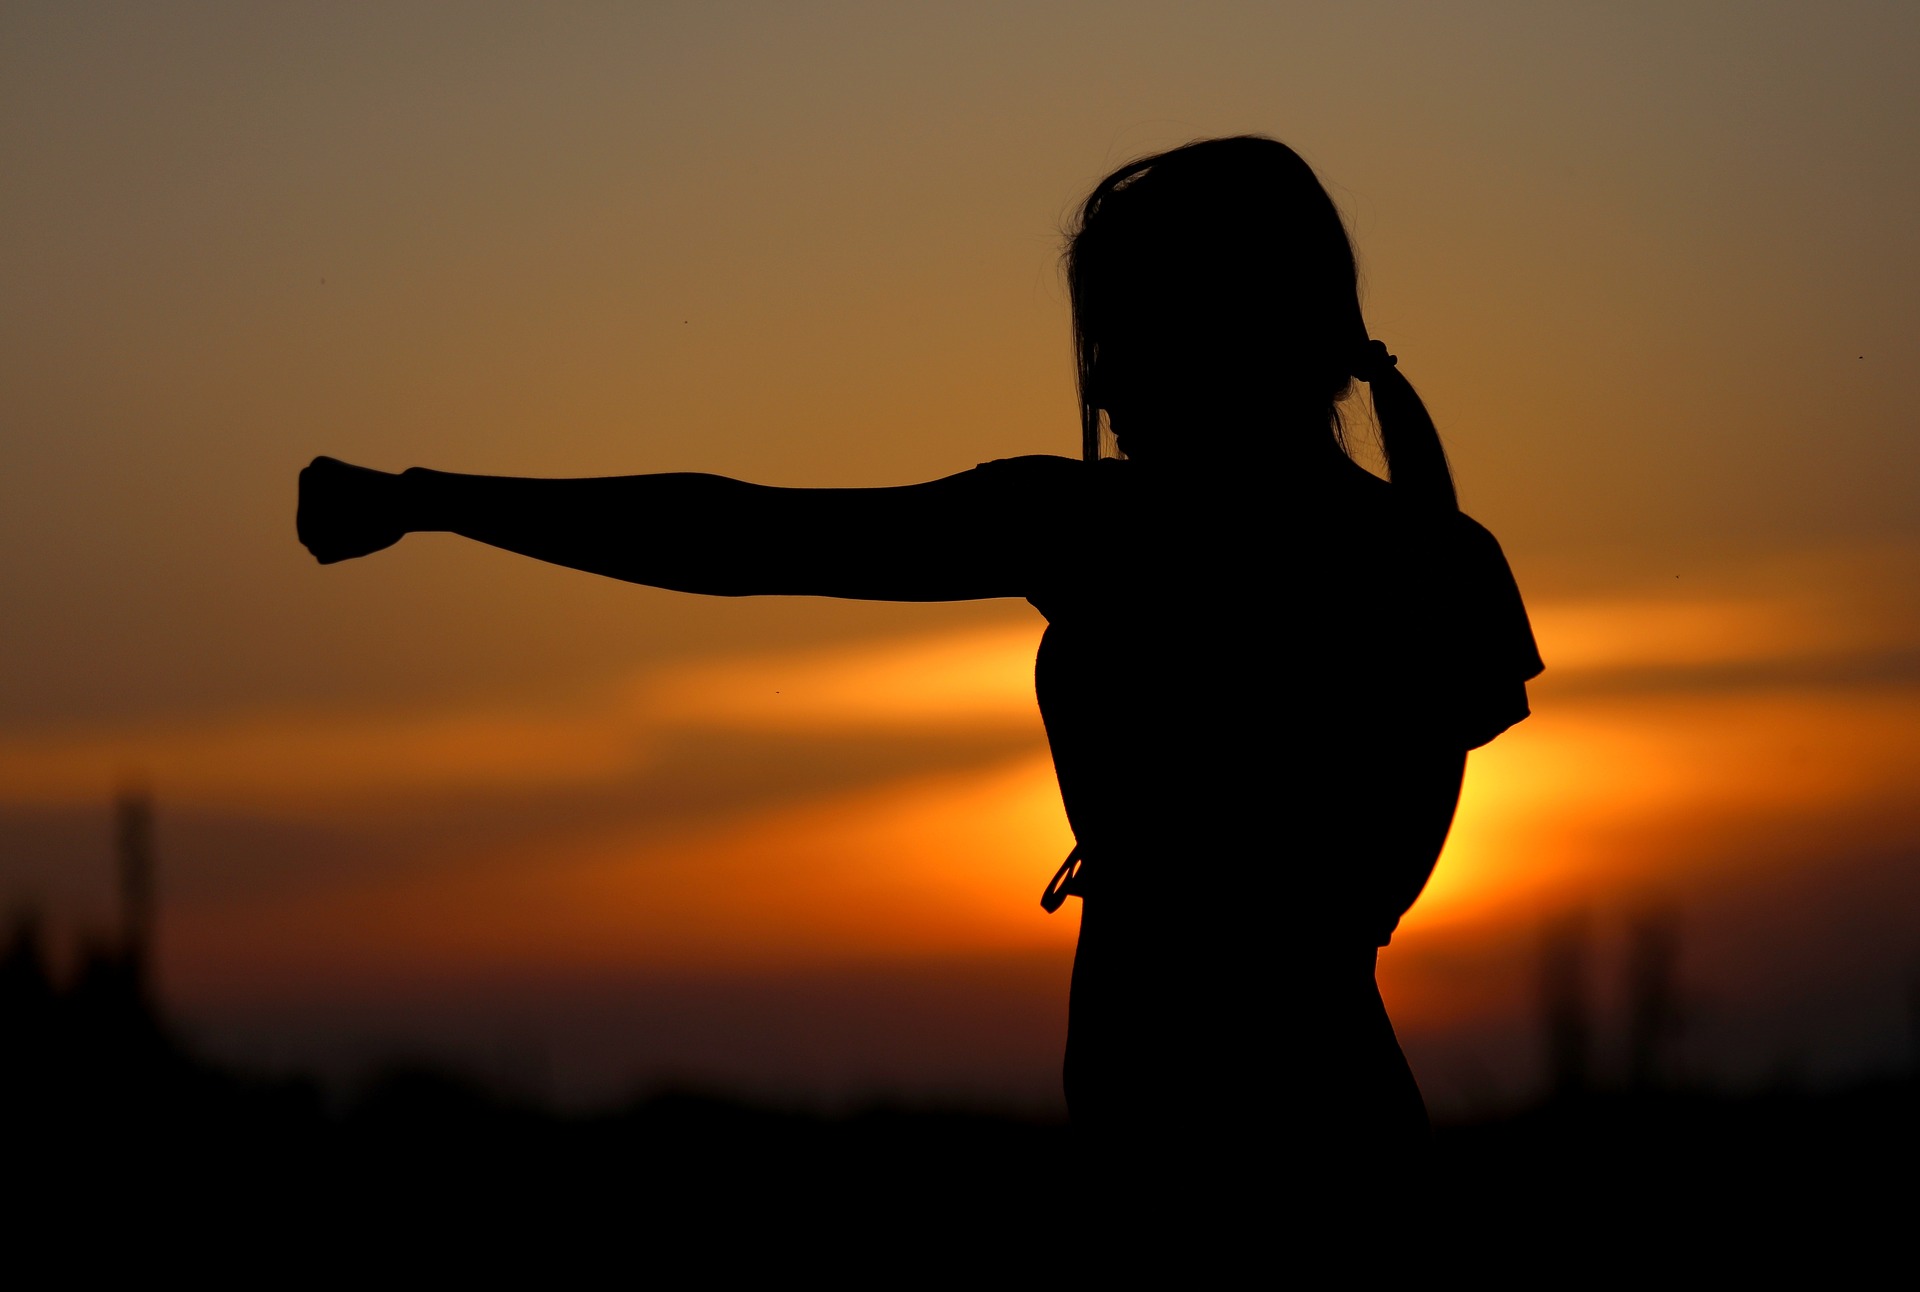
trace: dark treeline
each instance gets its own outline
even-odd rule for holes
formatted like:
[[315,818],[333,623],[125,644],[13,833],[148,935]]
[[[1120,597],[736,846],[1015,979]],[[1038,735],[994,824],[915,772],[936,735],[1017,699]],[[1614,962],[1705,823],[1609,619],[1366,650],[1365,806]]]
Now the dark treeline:
[[[254,1077],[204,1061],[178,1041],[154,1007],[140,965],[120,942],[97,945],[64,980],[51,975],[35,924],[19,922],[0,957],[0,1104],[12,1173],[40,1183],[37,1205],[68,1225],[131,1213],[172,1224],[218,1215],[242,1233],[340,1244],[474,1226],[527,1237],[551,1226],[594,1228],[733,1265],[906,1253],[934,1261],[1043,1260],[1070,1249],[1076,1193],[1073,1135],[1067,1126],[978,1112],[876,1106],[836,1117],[689,1092],[656,1093],[599,1113],[562,1113],[445,1070],[399,1066],[331,1096],[314,1080]],[[1627,1249],[1682,1248],[1753,1260],[1783,1245],[1839,1241],[1847,1250],[1903,1232],[1916,1194],[1906,1170],[1920,1144],[1920,1079],[1889,1078],[1841,1089],[1734,1093],[1659,1081],[1641,1054],[1627,1080],[1603,1085],[1560,1067],[1532,1107],[1437,1129],[1427,1212],[1440,1246],[1493,1243],[1499,1253],[1615,1258]],[[1587,1047],[1565,1001],[1549,994],[1545,1041],[1563,1065]],[[1284,1162],[1248,1166],[1273,1196],[1276,1227],[1291,1214]],[[1564,946],[1548,955],[1544,983],[1564,983]]]
[[698,1091],[655,1091],[614,1109],[567,1114],[448,1069],[400,1063],[340,1092],[311,1079],[242,1073],[198,1056],[155,1009],[142,962],[119,940],[95,944],[69,976],[52,974],[38,923],[18,919],[0,952],[0,1142],[10,1178],[31,1183],[11,1229],[21,1234],[43,1220],[71,1242],[76,1231],[118,1236],[131,1221],[195,1229],[216,1221],[228,1241],[333,1248],[454,1231],[509,1243],[552,1229],[667,1248],[723,1268],[832,1252],[951,1251],[955,1261],[1026,1243],[1066,1195],[1066,1127],[980,1112],[873,1106],[842,1116],[758,1105]]
[[[11,1178],[28,1183],[14,1232],[120,1235],[131,1221],[309,1253],[459,1233],[467,1257],[556,1233],[665,1249],[724,1268],[907,1257],[943,1268],[1004,1261],[1071,1261],[1086,1216],[1072,1132],[1066,1125],[987,1112],[875,1106],[843,1116],[762,1106],[697,1091],[654,1092],[601,1112],[562,1112],[449,1070],[397,1065],[342,1093],[308,1078],[267,1078],[206,1061],[170,1027],[153,993],[154,889],[149,807],[133,796],[119,806],[120,929],[86,947],[69,973],[55,974],[37,921],[18,918],[0,946],[0,1141]],[[1624,1030],[1606,1038],[1595,1020],[1591,921],[1581,917],[1549,925],[1540,960],[1542,1086],[1530,1104],[1437,1128],[1427,1177],[1413,1189],[1424,1224],[1398,1227],[1399,1241],[1476,1262],[1550,1260],[1555,1270],[1682,1249],[1723,1266],[1818,1248],[1834,1258],[1899,1241],[1917,1199],[1909,1168],[1920,1146],[1920,1070],[1840,1088],[1732,1092],[1685,1076],[1675,1055],[1687,1014],[1678,984],[1679,928],[1669,913],[1639,919],[1628,941]],[[1245,1163],[1253,1209],[1234,1224],[1273,1224],[1276,1241],[1309,1230],[1316,1200],[1291,1186],[1285,1161]],[[1621,1050],[1616,1075],[1601,1077],[1601,1050]]]

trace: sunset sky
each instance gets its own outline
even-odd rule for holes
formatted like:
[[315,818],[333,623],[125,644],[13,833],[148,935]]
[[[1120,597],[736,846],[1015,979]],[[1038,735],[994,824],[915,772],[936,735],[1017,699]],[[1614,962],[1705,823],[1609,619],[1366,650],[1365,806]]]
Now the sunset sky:
[[162,995],[190,1034],[230,1057],[339,1071],[395,1053],[441,1055],[581,1100],[672,1077],[809,1100],[890,1092],[1049,1104],[1056,1083],[1076,907],[1045,917],[1035,898],[1068,844],[1030,688],[1040,617],[1022,602],[900,606],[787,599],[705,600],[599,580],[430,534],[366,561],[319,569],[292,539],[294,472],[317,452],[375,466],[554,476],[699,469],[794,486],[897,484],[1078,444],[1059,233],[1078,197],[1119,161],[1195,137],[1257,130],[1298,147],[1343,206],[1364,263],[1366,316],[1435,411],[1469,512],[1498,534],[1528,598],[1548,672],[1533,687],[1535,717],[1473,757],[1460,816],[1434,882],[1381,959],[1387,1002],[1436,1109],[1523,1096],[1536,1080],[1534,965],[1543,928],[1586,911],[1603,1007],[1612,1012],[1625,931],[1652,912],[1678,921],[1689,1071],[1729,1082],[1831,1077],[1912,1062],[1920,1039],[1920,343],[1920,9],[1891,4],[72,5],[13,3],[0,13],[0,904],[43,910],[68,941],[112,922],[109,800],[121,784],[150,785],[160,813]]

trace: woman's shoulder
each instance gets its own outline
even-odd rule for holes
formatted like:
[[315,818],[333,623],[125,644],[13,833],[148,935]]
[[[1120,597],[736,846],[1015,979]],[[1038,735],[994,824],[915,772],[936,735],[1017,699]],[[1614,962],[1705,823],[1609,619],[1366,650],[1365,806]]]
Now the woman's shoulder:
[[1110,469],[1118,464],[1109,459],[1093,462],[1057,455],[1028,455],[983,462],[966,474],[997,505],[1050,511],[1087,505],[1096,497],[1106,497],[1125,472],[1115,472]]
[[1407,504],[1391,496],[1382,503],[1373,520],[1379,541],[1431,576],[1447,570],[1468,578],[1511,577],[1504,551],[1492,531],[1471,516],[1454,508]]
[[1463,511],[1454,510],[1445,514],[1441,522],[1452,541],[1463,554],[1505,567],[1506,559],[1499,541],[1487,527]]
[[975,467],[973,472],[983,479],[1010,485],[1035,485],[1070,484],[1090,478],[1090,469],[1098,464],[1058,455],[1024,455],[987,461]]
[[1410,498],[1388,481],[1358,468],[1352,477],[1365,477],[1355,484],[1350,481],[1348,498],[1373,515],[1375,520],[1398,532],[1398,538],[1429,544],[1434,555],[1484,561],[1490,559],[1504,567],[1505,559],[1500,544],[1490,530],[1471,516],[1451,505],[1439,506]]

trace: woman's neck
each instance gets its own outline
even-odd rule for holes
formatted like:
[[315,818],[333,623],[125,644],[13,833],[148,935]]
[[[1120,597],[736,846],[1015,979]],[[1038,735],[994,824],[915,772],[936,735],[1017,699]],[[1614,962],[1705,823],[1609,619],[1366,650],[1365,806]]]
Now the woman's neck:
[[1243,469],[1259,474],[1277,472],[1306,477],[1336,475],[1356,467],[1335,439],[1323,413],[1314,418],[1275,419],[1271,413],[1210,412],[1184,417],[1129,417],[1115,420],[1117,444],[1127,458],[1158,470]]

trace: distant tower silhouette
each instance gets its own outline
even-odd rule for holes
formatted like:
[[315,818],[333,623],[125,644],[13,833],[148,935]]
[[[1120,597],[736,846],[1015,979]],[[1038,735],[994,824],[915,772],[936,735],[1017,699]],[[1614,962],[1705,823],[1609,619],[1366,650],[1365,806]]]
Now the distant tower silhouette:
[[115,807],[118,874],[121,904],[120,952],[139,996],[144,999],[151,995],[156,908],[152,802],[149,794],[142,788],[129,788],[121,792]]
[[1541,1002],[1545,1049],[1546,1094],[1552,1099],[1563,1099],[1584,1093],[1592,1087],[1593,1017],[1589,996],[1588,969],[1590,932],[1587,914],[1580,912],[1550,923],[1543,938],[1540,971]]
[[1915,1082],[1920,1082],[1920,959],[1916,959],[1906,982],[1906,997],[1907,1017],[1911,1047],[1911,1072]]
[[1642,1090],[1660,1087],[1673,1079],[1672,1053],[1683,1023],[1676,986],[1679,942],[1677,921],[1670,913],[1655,912],[1642,915],[1633,925],[1627,969],[1628,1029],[1628,1075],[1631,1086]]

